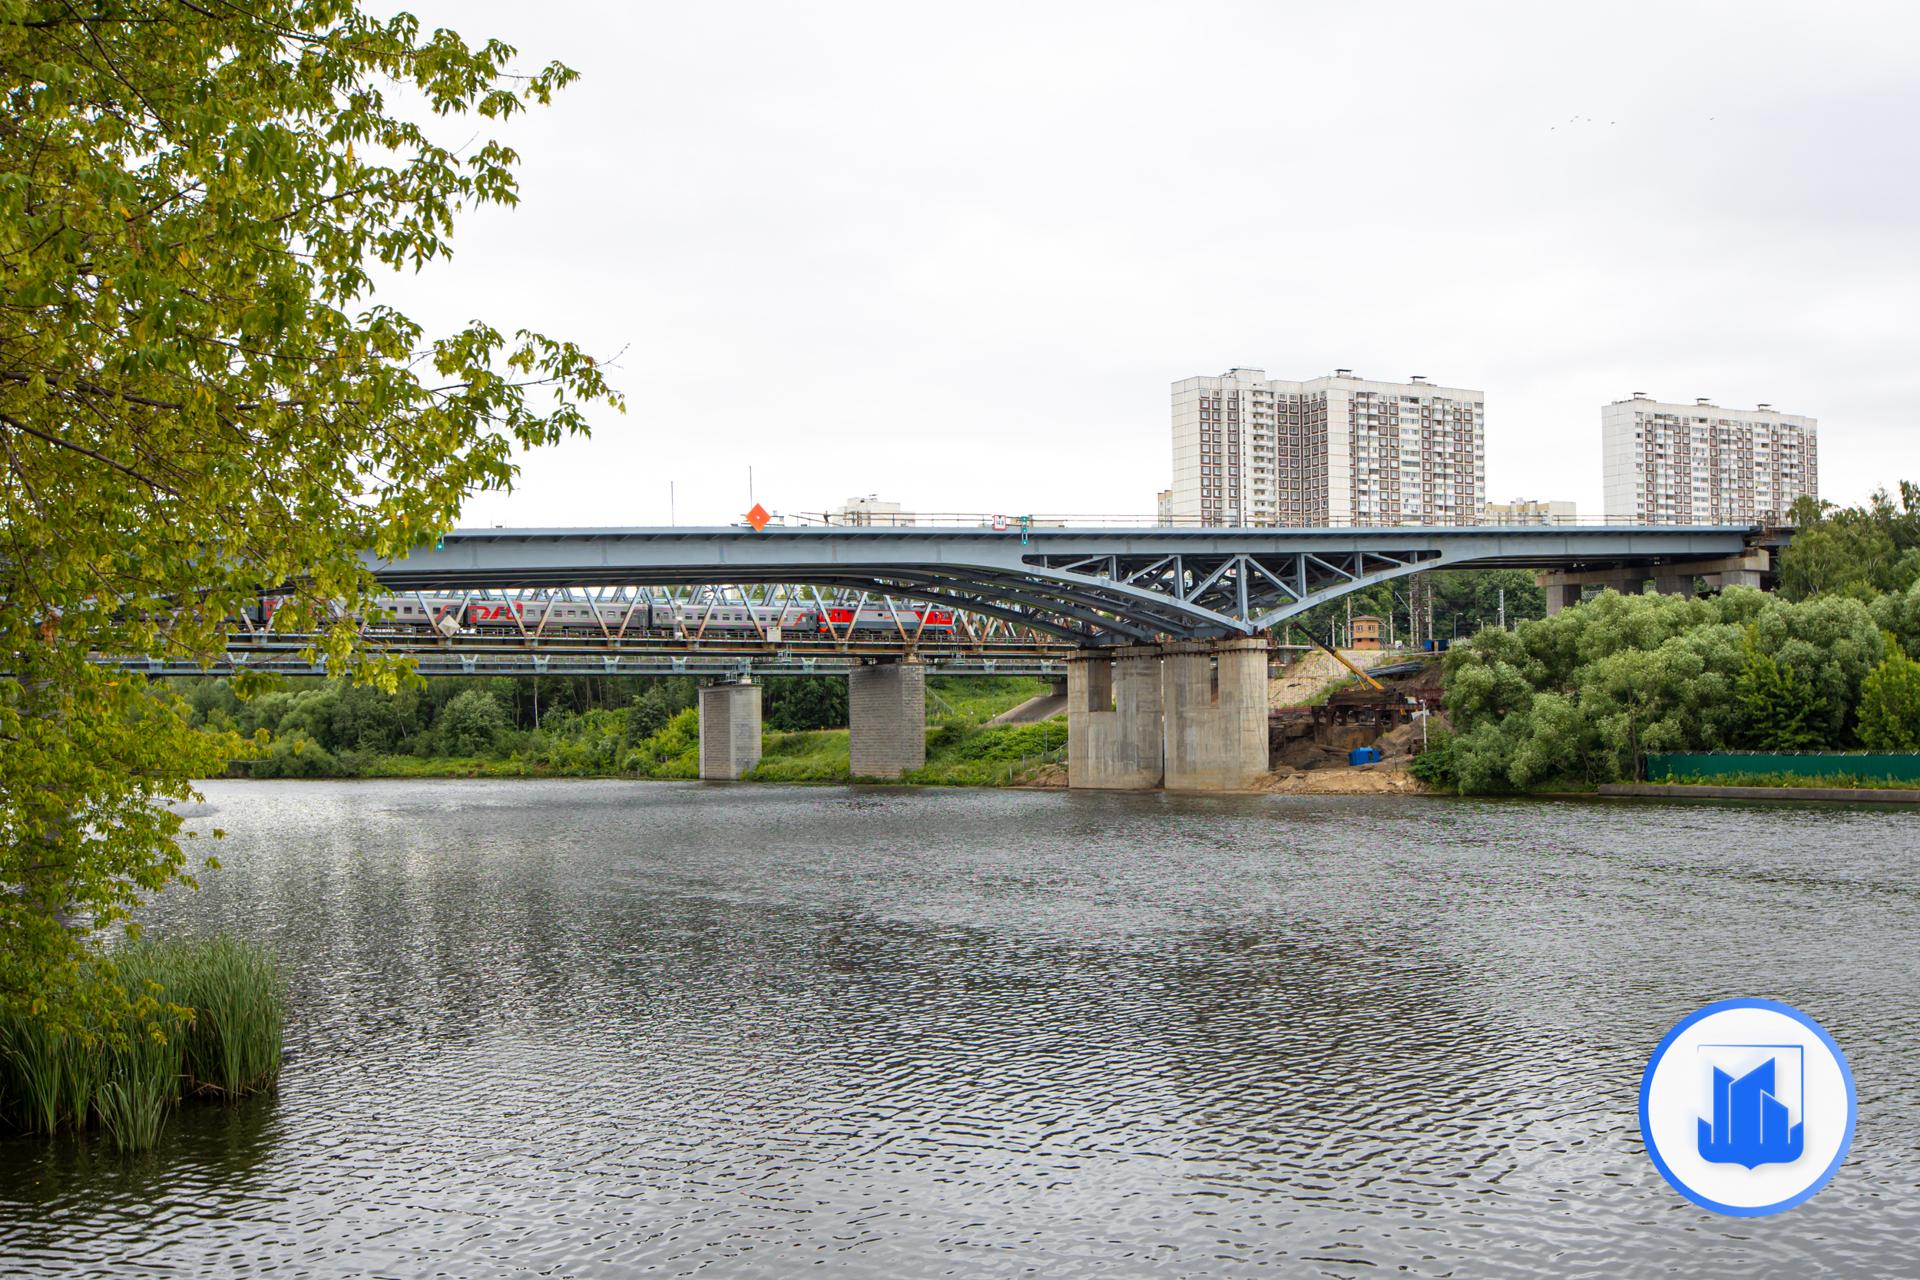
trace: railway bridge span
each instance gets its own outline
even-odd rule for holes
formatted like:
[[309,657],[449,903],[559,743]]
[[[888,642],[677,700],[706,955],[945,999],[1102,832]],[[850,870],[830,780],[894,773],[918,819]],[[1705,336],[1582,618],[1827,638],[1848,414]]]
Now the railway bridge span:
[[[1229,789],[1249,785],[1268,769],[1266,723],[1267,632],[1281,623],[1360,588],[1425,571],[1452,568],[1524,568],[1539,572],[1553,612],[1594,584],[1688,592],[1697,578],[1712,586],[1761,585],[1779,535],[1751,526],[1601,526],[1279,528],[995,527],[659,527],[460,530],[399,560],[369,560],[371,570],[394,592],[612,591],[697,586],[759,591],[802,587],[924,602],[1002,624],[1030,642],[1029,662],[1063,662],[1068,677],[1070,777],[1075,787]],[[922,640],[902,633],[897,651],[835,658],[849,673],[855,776],[897,776],[924,762],[923,671]],[[748,681],[722,681],[701,693],[702,776],[737,777],[759,756],[759,690]]]

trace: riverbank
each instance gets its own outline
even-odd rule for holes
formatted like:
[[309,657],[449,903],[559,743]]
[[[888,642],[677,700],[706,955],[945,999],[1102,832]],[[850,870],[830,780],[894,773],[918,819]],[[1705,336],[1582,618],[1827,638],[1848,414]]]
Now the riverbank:
[[1763,786],[1681,784],[1604,784],[1597,789],[1597,795],[1608,798],[1639,798],[1673,800],[1754,800],[1795,803],[1803,801],[1920,805],[1920,789],[1883,787]]
[[[242,761],[231,777],[348,780],[461,778],[510,779],[600,778],[645,781],[678,781],[698,779],[698,727],[694,712],[680,713],[659,732],[623,752],[608,750],[517,752],[510,755],[427,756],[346,752],[328,753],[298,746],[265,757],[266,768]],[[928,731],[926,764],[895,781],[914,786],[1012,786],[1025,784],[1047,767],[1065,764],[1067,726],[1064,717],[1024,724],[945,723]],[[849,732],[846,728],[766,733],[762,758],[742,780],[775,783],[844,783],[859,781],[851,772]]]

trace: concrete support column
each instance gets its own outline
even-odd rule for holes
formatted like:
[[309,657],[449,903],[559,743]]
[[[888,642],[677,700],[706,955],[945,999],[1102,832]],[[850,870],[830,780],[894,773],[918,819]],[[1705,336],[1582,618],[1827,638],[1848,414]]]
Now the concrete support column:
[[1663,595],[1677,595],[1690,598],[1694,595],[1694,577],[1690,574],[1663,573],[1654,578],[1654,592]]
[[849,673],[850,772],[856,778],[897,778],[926,764],[924,667],[916,662],[894,662],[857,667]]
[[759,685],[748,683],[725,683],[706,686],[699,691],[699,777],[704,780],[738,780],[760,760],[762,748],[762,690]]
[[1763,573],[1758,570],[1741,569],[1706,575],[1705,580],[1709,587],[1716,590],[1723,590],[1730,587],[1740,586],[1758,589],[1763,586]]
[[1164,785],[1171,790],[1221,790],[1253,787],[1270,769],[1268,726],[1268,644],[1264,638],[1212,642],[1175,643],[1163,647],[1162,675],[1164,690],[1165,752]]
[[1158,787],[1163,779],[1163,748],[1161,660],[1157,646],[1082,649],[1068,659],[1068,786],[1077,789],[1138,789]]
[[1581,601],[1582,587],[1579,583],[1566,581],[1564,575],[1551,572],[1536,573],[1536,581],[1544,591],[1546,616],[1554,616],[1564,608],[1576,605]]

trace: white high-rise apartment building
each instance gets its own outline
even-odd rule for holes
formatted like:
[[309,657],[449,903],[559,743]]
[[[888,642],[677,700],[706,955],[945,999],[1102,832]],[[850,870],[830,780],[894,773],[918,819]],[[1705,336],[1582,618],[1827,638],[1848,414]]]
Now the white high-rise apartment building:
[[1190,377],[1172,386],[1173,484],[1167,513],[1179,525],[1323,526],[1328,525],[1475,524],[1485,503],[1484,392],[1432,385],[1419,376],[1404,384],[1355,378],[1349,369],[1306,381],[1269,380],[1260,369],[1235,368],[1217,377]]
[[1702,398],[1691,405],[1654,401],[1640,392],[1602,408],[1603,470],[1606,512],[1610,518],[1652,525],[1780,523],[1798,497],[1818,495],[1817,421],[1810,417],[1780,413],[1764,403],[1754,410],[1726,409]]

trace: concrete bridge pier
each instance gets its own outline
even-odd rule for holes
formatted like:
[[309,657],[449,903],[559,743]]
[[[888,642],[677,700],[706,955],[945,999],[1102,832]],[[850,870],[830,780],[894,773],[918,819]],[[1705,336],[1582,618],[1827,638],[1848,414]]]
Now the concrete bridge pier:
[[1164,787],[1176,790],[1227,790],[1251,787],[1270,770],[1268,723],[1268,644],[1264,637],[1224,641],[1174,643],[1162,647],[1165,754]]
[[712,684],[700,689],[698,708],[699,734],[699,777],[704,780],[738,780],[760,760],[762,751],[762,687],[745,681]]
[[1268,772],[1268,643],[1262,638],[1082,650],[1069,659],[1069,786],[1084,789],[1136,789],[1160,786],[1181,790],[1226,790],[1250,787]]
[[924,666],[914,661],[896,661],[858,667],[849,673],[850,772],[856,778],[897,778],[926,764]]
[[1083,648],[1068,658],[1068,785],[1078,789],[1142,789],[1160,786],[1164,775],[1161,657],[1158,646]]
[[1696,579],[1715,592],[1733,586],[1764,587],[1771,569],[1771,556],[1765,548],[1755,547],[1735,556],[1663,564],[1647,569],[1611,569],[1576,571],[1539,571],[1535,578],[1546,594],[1546,611],[1550,617],[1564,608],[1579,602],[1584,587],[1610,588],[1625,594],[1640,594],[1651,580],[1653,593],[1694,596]]

